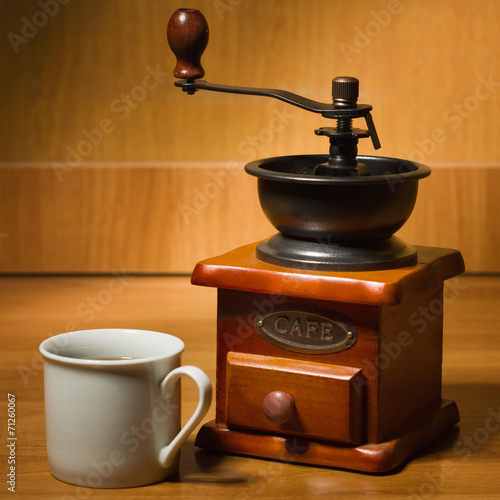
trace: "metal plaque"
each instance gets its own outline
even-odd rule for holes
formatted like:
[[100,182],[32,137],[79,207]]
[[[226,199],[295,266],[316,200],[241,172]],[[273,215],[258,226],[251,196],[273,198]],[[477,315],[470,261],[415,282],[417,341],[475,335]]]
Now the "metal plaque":
[[293,310],[276,311],[266,315],[255,317],[255,327],[260,336],[274,345],[290,351],[312,354],[324,354],[342,351],[352,346],[357,341],[357,330],[353,323],[345,315],[332,311],[327,311],[328,317],[308,312]]

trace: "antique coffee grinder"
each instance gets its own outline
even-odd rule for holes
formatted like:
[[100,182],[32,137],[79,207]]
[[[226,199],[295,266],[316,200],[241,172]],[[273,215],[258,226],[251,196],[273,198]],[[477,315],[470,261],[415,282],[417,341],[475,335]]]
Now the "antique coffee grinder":
[[[369,472],[390,471],[460,420],[455,401],[442,400],[442,356],[443,282],[465,270],[459,251],[437,248],[409,246],[394,235],[410,216],[415,202],[419,180],[431,174],[427,166],[401,159],[357,155],[358,139],[370,137],[376,150],[380,146],[368,105],[357,103],[359,81],[352,77],[338,77],[332,81],[333,103],[321,103],[281,90],[225,86],[200,80],[205,74],[199,61],[208,41],[208,26],[201,12],[184,8],[173,13],[168,26],[168,41],[177,58],[175,85],[190,94],[203,90],[272,97],[336,121],[334,126],[319,128],[315,133],[330,138],[329,154],[288,156],[256,160],[245,166],[246,173],[256,177],[262,210],[279,232],[271,238],[198,263],[191,277],[194,284],[218,288],[216,418],[201,428],[195,443],[200,447],[215,451]],[[352,119],[365,118],[367,131],[352,127]]]

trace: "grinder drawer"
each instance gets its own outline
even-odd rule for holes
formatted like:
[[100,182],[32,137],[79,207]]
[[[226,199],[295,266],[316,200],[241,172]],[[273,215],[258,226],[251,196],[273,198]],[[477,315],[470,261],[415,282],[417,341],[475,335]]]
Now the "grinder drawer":
[[234,426],[287,435],[301,436],[356,445],[361,443],[362,435],[362,380],[361,370],[357,368],[250,354],[230,352],[227,355],[227,379],[226,422],[229,427]]

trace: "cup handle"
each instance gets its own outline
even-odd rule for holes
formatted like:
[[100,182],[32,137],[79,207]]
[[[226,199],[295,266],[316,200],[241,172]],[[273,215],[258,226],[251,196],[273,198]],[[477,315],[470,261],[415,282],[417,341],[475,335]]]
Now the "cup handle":
[[175,389],[175,385],[179,378],[183,375],[190,377],[197,385],[199,392],[199,402],[197,407],[192,416],[181,430],[170,443],[161,449],[159,456],[159,460],[162,467],[167,468],[172,464],[181,446],[186,439],[192,432],[206,414],[210,406],[212,397],[212,387],[209,379],[205,373],[200,369],[194,366],[182,366],[171,371],[160,384],[160,392],[167,398],[171,396]]

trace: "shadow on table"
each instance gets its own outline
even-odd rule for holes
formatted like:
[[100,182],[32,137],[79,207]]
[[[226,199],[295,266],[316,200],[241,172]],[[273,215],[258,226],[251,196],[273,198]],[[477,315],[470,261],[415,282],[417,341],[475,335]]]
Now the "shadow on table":
[[234,484],[247,482],[250,472],[244,472],[238,469],[233,462],[234,458],[223,454],[210,452],[199,448],[194,445],[194,439],[190,439],[183,444],[181,454],[181,459],[178,473],[168,479],[167,482],[204,483],[219,483]]
[[457,404],[460,415],[460,422],[410,459],[424,460],[442,452],[448,452],[449,460],[469,458],[480,452],[484,452],[493,447],[496,440],[500,438],[500,384],[467,384],[443,385],[443,398],[454,400]]

